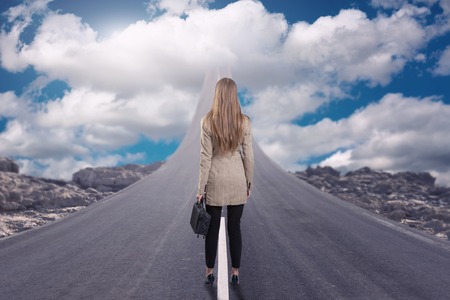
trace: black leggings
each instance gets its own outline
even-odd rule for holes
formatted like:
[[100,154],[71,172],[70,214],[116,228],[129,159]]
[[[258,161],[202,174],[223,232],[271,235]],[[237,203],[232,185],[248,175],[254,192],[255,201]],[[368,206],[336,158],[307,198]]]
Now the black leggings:
[[[242,242],[240,226],[240,220],[243,213],[244,204],[241,205],[227,206],[227,225],[230,248],[230,254],[233,268],[239,268],[240,264],[242,248]],[[206,266],[209,268],[214,268],[217,252],[218,239],[220,224],[222,207],[218,206],[212,206],[206,205],[206,210],[211,216],[211,221],[209,230],[205,240],[205,250]]]

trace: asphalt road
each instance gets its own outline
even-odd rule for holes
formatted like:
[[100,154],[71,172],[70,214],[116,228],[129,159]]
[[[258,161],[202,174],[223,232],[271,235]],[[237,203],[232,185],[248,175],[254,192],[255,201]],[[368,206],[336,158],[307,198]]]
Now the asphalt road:
[[[205,87],[200,98],[200,104],[193,122],[181,146],[165,165],[152,175],[110,197],[56,222],[0,240],[0,299],[215,299],[217,290],[203,286],[204,260],[203,238],[197,239],[188,224],[197,186],[199,155],[199,118],[209,107],[215,75],[205,78]],[[301,181],[277,166],[255,145],[255,174],[253,194],[245,208],[242,222],[243,240],[243,254],[241,268],[241,283],[237,290],[230,289],[230,299],[450,299],[450,243],[387,220],[324,193]]]

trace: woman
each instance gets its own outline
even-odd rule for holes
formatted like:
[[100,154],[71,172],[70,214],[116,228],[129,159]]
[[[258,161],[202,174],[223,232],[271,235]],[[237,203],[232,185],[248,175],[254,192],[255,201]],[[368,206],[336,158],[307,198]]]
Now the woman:
[[251,193],[250,189],[253,176],[253,154],[250,118],[242,114],[235,82],[229,78],[223,78],[216,83],[214,101],[210,111],[201,121],[201,136],[200,171],[197,198],[199,202],[203,197],[202,193],[207,185],[206,202],[206,209],[211,216],[211,221],[209,230],[205,240],[206,276],[205,283],[213,285],[214,280],[213,269],[215,264],[222,206],[227,206],[227,226],[230,245],[230,254],[232,262],[231,282],[235,287],[239,282],[239,273],[242,245],[240,226],[240,221],[243,211],[244,205]]

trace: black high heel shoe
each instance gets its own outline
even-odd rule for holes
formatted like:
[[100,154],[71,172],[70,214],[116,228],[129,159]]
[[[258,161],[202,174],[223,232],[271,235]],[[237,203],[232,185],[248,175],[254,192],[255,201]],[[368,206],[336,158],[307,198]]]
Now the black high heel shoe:
[[205,284],[210,284],[211,286],[211,288],[215,280],[215,278],[212,272],[211,274],[207,275],[205,279]]
[[236,289],[236,287],[239,283],[239,276],[237,275],[232,275],[231,280],[230,278],[230,283],[232,284],[234,289]]

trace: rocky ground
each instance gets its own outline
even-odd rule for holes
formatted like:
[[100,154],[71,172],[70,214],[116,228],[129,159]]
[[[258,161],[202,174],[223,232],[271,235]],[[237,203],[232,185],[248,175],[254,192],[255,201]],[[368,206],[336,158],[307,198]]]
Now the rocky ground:
[[388,218],[418,229],[446,240],[450,240],[450,188],[435,185],[435,178],[428,173],[421,173],[403,172],[394,174],[372,170],[366,167],[341,176],[339,172],[330,167],[309,168],[304,171],[294,173],[297,177],[326,192]]
[[73,174],[72,181],[77,185],[83,189],[87,189],[92,188],[100,192],[116,192],[134,183],[158,169],[162,164],[162,162],[156,162],[149,165],[141,165],[131,164],[120,167],[109,167],[87,168],[81,170]]
[[148,166],[130,165],[119,167],[86,168],[79,171],[73,175],[73,180],[69,182],[58,180],[40,178],[19,174],[19,167],[14,161],[4,158],[0,158],[0,238],[50,222],[89,205],[112,194],[132,184],[155,171],[161,166],[160,162]]
[[[149,165],[128,165],[120,167],[111,167],[89,168],[83,169],[73,174],[73,179],[69,182],[35,177],[19,174],[19,167],[14,161],[4,158],[0,158],[0,238],[47,223],[79,210],[132,184],[158,169],[163,164],[159,162]],[[409,226],[422,230],[446,240],[450,240],[450,187],[435,186],[435,178],[428,173],[417,173],[405,172],[394,174],[364,168],[341,176],[339,172],[330,167],[317,167],[294,173],[299,178],[324,191],[376,213]]]
[[0,238],[8,236],[13,234],[19,232],[37,227],[58,219],[62,218],[71,213],[80,210],[86,206],[74,206],[76,207],[71,207],[48,209],[30,209],[18,211],[0,212]]

